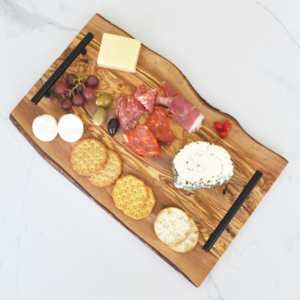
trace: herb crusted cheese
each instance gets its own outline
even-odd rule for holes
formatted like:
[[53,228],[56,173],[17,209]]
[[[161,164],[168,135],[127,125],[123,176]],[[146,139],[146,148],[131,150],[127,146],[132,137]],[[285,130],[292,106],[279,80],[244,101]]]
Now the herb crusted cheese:
[[177,153],[174,159],[172,168],[174,179],[174,185],[178,188],[194,190],[200,188],[210,188],[227,184],[233,176],[234,170],[233,162],[228,152],[223,148],[212,143],[197,141],[199,142],[193,142],[187,145]]

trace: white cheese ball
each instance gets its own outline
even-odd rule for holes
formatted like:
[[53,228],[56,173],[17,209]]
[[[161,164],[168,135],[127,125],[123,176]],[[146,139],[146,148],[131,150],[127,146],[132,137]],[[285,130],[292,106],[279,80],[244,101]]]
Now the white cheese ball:
[[84,130],[84,126],[82,120],[77,116],[73,114],[68,114],[61,117],[58,123],[58,132],[62,139],[68,142],[73,142],[77,141],[82,137]]
[[172,167],[174,179],[174,185],[178,188],[189,189],[194,190],[198,188],[209,188],[226,184],[230,181],[234,174],[234,166],[230,154],[223,148],[212,143],[197,141],[199,142],[193,142],[187,145],[178,152],[174,158]]
[[32,129],[35,136],[40,140],[46,142],[52,141],[57,135],[58,131],[58,127],[56,119],[52,116],[48,114],[44,114],[34,119],[32,126]]

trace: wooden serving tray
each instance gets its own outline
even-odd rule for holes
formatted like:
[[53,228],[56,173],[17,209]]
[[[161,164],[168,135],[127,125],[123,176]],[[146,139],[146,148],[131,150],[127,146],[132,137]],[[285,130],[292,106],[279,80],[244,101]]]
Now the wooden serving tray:
[[[96,14],[60,56],[37,82],[11,113],[10,119],[41,156],[89,197],[98,204],[143,242],[197,287],[201,284],[222,255],[288,163],[285,159],[264,146],[248,135],[234,118],[215,109],[202,99],[179,69],[169,61],[153,51],[142,45],[136,73],[134,74],[97,67],[96,62],[102,38],[104,32],[130,37],[131,36],[99,15]],[[170,125],[176,137],[171,146],[163,146],[164,155],[156,158],[140,157],[134,154],[124,143],[121,128],[113,138],[107,133],[107,123],[115,114],[115,101],[107,111],[108,116],[106,122],[101,128],[92,124],[91,117],[96,107],[93,100],[81,108],[73,107],[70,112],[76,114],[83,120],[85,127],[84,137],[96,137],[120,155],[123,161],[123,175],[132,174],[140,178],[153,188],[157,203],[152,214],[147,218],[137,221],[133,220],[115,207],[111,194],[112,188],[99,188],[93,185],[84,177],[79,175],[72,169],[69,159],[74,143],[67,143],[58,136],[51,142],[42,142],[33,135],[31,124],[35,118],[43,114],[52,114],[57,120],[67,112],[60,108],[61,96],[51,92],[51,97],[42,99],[37,106],[29,101],[89,31],[95,36],[86,48],[87,54],[78,56],[66,72],[77,74],[80,66],[83,75],[96,74],[101,81],[95,94],[111,93],[115,99],[122,93],[128,97],[130,90],[144,82],[148,88],[160,88],[162,81],[166,81],[199,109],[205,117],[201,128],[197,133],[189,134],[178,124],[170,120]],[[174,188],[171,168],[173,157],[185,144],[198,140],[211,142],[225,148],[231,154],[236,172],[228,185],[209,189],[200,189],[193,191]],[[192,250],[184,255],[171,250],[155,236],[153,224],[157,214],[164,208],[172,206],[181,208],[196,221],[200,234],[199,244]],[[205,252],[202,247],[253,175],[257,169],[265,174],[209,253]],[[226,140],[220,139],[214,127],[213,121],[223,121],[231,119],[232,129]],[[143,115],[138,123],[144,123],[147,117]]]

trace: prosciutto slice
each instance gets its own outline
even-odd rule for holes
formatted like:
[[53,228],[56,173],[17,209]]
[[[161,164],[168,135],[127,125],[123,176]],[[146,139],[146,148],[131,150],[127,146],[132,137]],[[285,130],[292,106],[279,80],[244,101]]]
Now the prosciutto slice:
[[133,89],[130,94],[128,101],[127,111],[132,111],[139,112],[143,113],[150,114],[153,110],[155,99],[156,99],[157,89],[153,89],[149,90],[146,89],[146,85],[144,83],[137,88],[138,89]]
[[161,107],[155,107],[152,113],[149,117],[144,125],[145,125],[150,129],[157,141],[164,143],[170,146],[171,145],[174,138],[173,132],[172,131],[169,126],[169,120],[166,116],[165,110]]
[[127,133],[123,134],[123,137],[128,147],[139,156],[152,156],[163,155],[163,152],[162,152],[158,143],[154,136],[148,127],[144,125],[141,125]]
[[141,112],[135,111],[128,111],[127,108],[128,104],[128,100],[121,95],[117,98],[116,105],[116,115],[120,125],[124,132],[128,132],[136,127],[136,126],[141,115]]
[[167,83],[164,81],[162,87],[158,90],[156,99],[155,103],[167,107],[167,115],[171,117],[187,131],[190,133],[196,131],[201,127],[201,123],[204,117],[196,107],[185,99],[181,94],[173,88]]

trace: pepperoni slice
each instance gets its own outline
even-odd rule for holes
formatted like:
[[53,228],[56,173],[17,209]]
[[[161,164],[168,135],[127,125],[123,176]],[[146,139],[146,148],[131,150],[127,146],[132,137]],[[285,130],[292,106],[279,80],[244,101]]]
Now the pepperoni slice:
[[171,145],[174,138],[173,132],[172,131],[169,126],[169,121],[167,117],[166,116],[165,110],[161,107],[155,107],[152,113],[149,117],[144,125],[145,125],[150,129],[154,136],[158,141],[166,144],[170,146]]
[[163,155],[163,152],[162,152],[158,143],[154,136],[148,127],[144,125],[141,125],[127,133],[123,134],[123,137],[128,147],[139,156],[152,156]]

